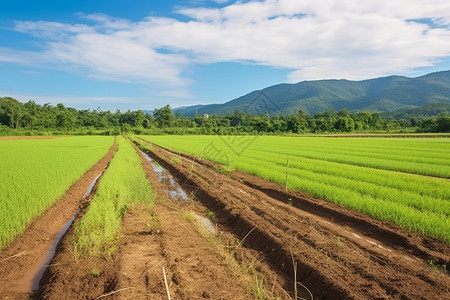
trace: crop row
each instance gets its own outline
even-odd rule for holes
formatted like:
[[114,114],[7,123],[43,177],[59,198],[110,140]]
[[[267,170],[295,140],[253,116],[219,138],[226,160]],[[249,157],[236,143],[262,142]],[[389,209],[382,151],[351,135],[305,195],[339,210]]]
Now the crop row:
[[[424,174],[439,176],[447,176],[450,172],[448,158],[450,154],[449,139],[391,139],[369,138],[344,138],[252,137],[248,136],[234,137],[202,136],[198,137],[174,136],[153,136],[145,138],[165,147],[199,156],[224,164],[227,168],[240,170],[285,185],[287,159],[289,154],[288,188],[305,191],[312,195],[370,215],[382,220],[396,223],[411,230],[433,236],[450,244],[450,183],[445,179],[419,175]],[[413,157],[422,157],[420,163]],[[379,153],[385,155],[382,159]]]
[[15,237],[23,233],[28,225],[56,202],[70,186],[107,153],[113,142],[113,137],[67,137],[62,138],[39,140],[22,140],[0,141],[0,164],[1,168],[0,179],[0,250],[13,241]]
[[89,208],[79,223],[75,225],[76,240],[75,243],[75,255],[79,255],[100,256],[112,253],[115,249],[114,243],[118,237],[118,233],[121,227],[122,218],[129,207],[136,203],[146,203],[153,206],[153,193],[137,154],[130,142],[122,137],[117,138],[118,149],[108,168],[100,180],[98,188],[94,197],[91,201]]

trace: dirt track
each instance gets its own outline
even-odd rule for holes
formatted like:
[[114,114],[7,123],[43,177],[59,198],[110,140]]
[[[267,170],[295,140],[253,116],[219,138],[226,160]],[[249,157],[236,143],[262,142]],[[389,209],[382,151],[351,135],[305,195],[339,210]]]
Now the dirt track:
[[[315,298],[324,299],[443,299],[450,298],[450,280],[449,275],[433,269],[428,261],[433,259],[436,266],[450,265],[450,247],[434,239],[421,237],[393,225],[387,224],[347,210],[319,199],[314,199],[298,192],[285,192],[281,187],[258,178],[237,172],[222,174],[214,170],[215,165],[207,162],[194,162],[194,158],[171,153],[153,145],[154,150],[150,155],[156,159],[190,190],[195,190],[197,199],[216,214],[218,223],[224,231],[233,233],[237,238],[241,239],[251,232],[245,239],[244,247],[258,254],[264,263],[259,268],[269,279],[276,274],[284,290],[292,296],[294,292],[293,260],[298,264],[296,278],[299,292],[305,298],[310,297],[305,288],[309,289]],[[182,158],[180,163],[173,162],[172,157]]]
[[170,294],[176,299],[199,299],[203,298],[220,299],[249,299],[239,281],[232,273],[229,267],[206,239],[202,237],[197,227],[188,216],[190,211],[194,209],[194,204],[189,202],[171,199],[166,192],[169,187],[163,182],[159,182],[155,173],[148,162],[141,156],[142,163],[152,185],[156,196],[156,205],[152,208],[138,207],[127,213],[124,222],[124,229],[125,235],[120,245],[119,259],[121,266],[117,290],[124,289],[131,286],[134,288],[117,295],[118,299],[167,299],[167,293],[164,283],[162,268],[164,266],[167,273]]

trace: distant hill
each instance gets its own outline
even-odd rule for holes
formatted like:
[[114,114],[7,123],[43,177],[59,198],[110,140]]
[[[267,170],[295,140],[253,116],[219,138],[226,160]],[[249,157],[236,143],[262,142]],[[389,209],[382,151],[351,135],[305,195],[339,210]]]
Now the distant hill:
[[305,81],[294,84],[280,84],[252,92],[223,104],[199,105],[174,109],[186,116],[209,114],[225,115],[237,110],[246,112],[250,114],[264,114],[268,112],[272,114],[278,114],[297,113],[300,109],[311,115],[332,109],[338,111],[344,109],[352,111],[360,111],[364,110],[388,113],[404,111],[410,109],[414,109],[439,103],[444,104],[450,104],[450,71],[442,71],[414,78],[399,76],[392,76],[359,81],[341,80],[327,80]]

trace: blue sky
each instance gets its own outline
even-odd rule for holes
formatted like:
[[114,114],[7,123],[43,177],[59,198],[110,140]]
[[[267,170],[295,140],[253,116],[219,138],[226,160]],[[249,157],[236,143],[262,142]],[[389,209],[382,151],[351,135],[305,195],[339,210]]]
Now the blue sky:
[[61,103],[79,109],[99,107],[104,110],[153,109],[169,104],[174,107],[198,104],[222,103],[257,89],[280,83],[322,79],[346,79],[357,80],[396,74],[413,77],[432,72],[450,69],[450,1],[446,0],[258,0],[237,1],[225,0],[107,0],[16,0],[0,2],[0,96],[11,96],[21,101],[34,100],[38,103]]

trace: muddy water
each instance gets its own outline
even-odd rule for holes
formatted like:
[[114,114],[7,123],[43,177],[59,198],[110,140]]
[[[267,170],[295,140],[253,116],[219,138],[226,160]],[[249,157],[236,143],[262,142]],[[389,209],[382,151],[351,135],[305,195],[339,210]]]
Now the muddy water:
[[210,219],[207,219],[209,218],[197,214],[193,212],[192,213],[191,213],[193,216],[200,224],[202,224],[208,232],[214,235],[218,234],[217,233],[217,229]]
[[[159,182],[163,183],[165,187],[169,187],[165,191],[171,198],[176,199],[182,199],[188,202],[188,196],[181,187],[176,181],[171,174],[148,155],[142,151],[141,152],[149,163],[150,163],[154,171],[157,175]],[[196,220],[198,222],[203,225],[208,232],[212,234],[217,234],[217,229],[210,219],[209,219],[194,212],[191,212],[191,214]]]
[[[176,199],[182,199],[188,202],[188,196],[181,187],[176,181],[171,174],[148,155],[142,151],[141,152],[146,159],[151,165],[158,178],[158,181],[164,184],[164,186],[169,187],[165,191],[171,198]],[[192,211],[191,214],[196,220],[198,222],[203,225],[208,232],[212,234],[217,234],[217,229],[211,220]]]
[[[65,234],[75,219],[80,210],[77,210],[72,216],[64,225],[58,233],[52,238],[47,241],[48,246],[44,254],[27,272],[24,276],[22,280],[21,288],[21,292],[28,292],[37,290],[39,287],[39,283],[46,269],[53,258],[55,254],[57,245],[61,239]],[[102,174],[101,172],[93,181],[89,186],[86,192],[84,193],[83,198],[85,198],[92,192],[93,188]]]
[[70,220],[66,222],[66,223],[57,235],[47,242],[49,242],[48,250],[47,248],[44,255],[29,269],[23,278],[22,283],[22,292],[34,291],[38,289],[40,280],[49,264],[55,254],[57,245],[62,237],[67,231],[70,226],[78,213],[78,212],[74,213]]
[[171,198],[175,199],[179,199],[183,200],[188,201],[189,199],[186,193],[176,181],[170,173],[149,156],[141,150],[141,152],[148,162],[149,161],[155,173],[157,174],[158,180],[161,183],[166,187],[165,191]]
[[97,181],[103,173],[102,171],[99,175],[97,175],[93,181],[89,186],[86,192],[84,193],[83,198],[85,199],[92,191]]

